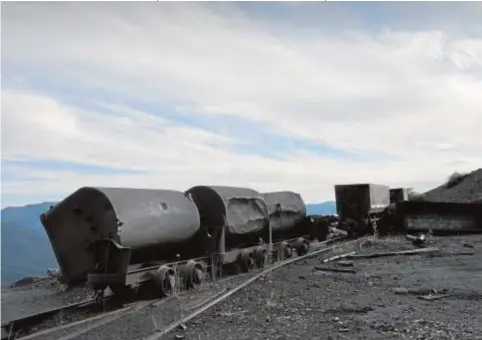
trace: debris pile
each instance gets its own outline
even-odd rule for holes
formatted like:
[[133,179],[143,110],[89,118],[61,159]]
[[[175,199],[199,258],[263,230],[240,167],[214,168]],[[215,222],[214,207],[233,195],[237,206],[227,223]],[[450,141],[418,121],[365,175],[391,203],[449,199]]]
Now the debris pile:
[[451,176],[448,182],[443,184],[438,187],[423,194],[424,198],[430,201],[441,202],[450,202],[469,203],[482,202],[482,168],[481,168],[467,174],[462,175],[458,175],[458,180],[454,181]]

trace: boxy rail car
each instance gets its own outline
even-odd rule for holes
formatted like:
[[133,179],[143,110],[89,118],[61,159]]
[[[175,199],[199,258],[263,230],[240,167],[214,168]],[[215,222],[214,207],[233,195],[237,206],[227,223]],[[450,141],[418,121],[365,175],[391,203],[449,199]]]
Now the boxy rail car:
[[390,189],[388,186],[375,184],[350,184],[346,185],[335,185],[335,193],[337,213],[340,221],[339,224],[340,228],[347,230],[350,236],[362,235],[374,232],[376,228],[376,222],[383,212],[390,204]]
[[390,203],[394,203],[406,201],[408,200],[408,192],[406,188],[393,188],[389,190],[390,196]]

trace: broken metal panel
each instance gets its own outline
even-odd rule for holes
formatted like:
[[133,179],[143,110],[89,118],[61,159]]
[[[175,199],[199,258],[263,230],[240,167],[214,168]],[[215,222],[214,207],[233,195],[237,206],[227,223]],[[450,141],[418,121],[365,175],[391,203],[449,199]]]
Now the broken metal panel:
[[298,193],[287,191],[277,192],[263,193],[262,195],[267,204],[270,222],[273,232],[277,232],[283,230],[289,230],[294,228],[304,221],[306,216],[306,207],[304,201]]
[[269,224],[268,211],[266,203],[261,195],[255,190],[244,188],[220,186],[197,186],[188,190],[185,194],[190,194],[196,203],[201,214],[202,224],[211,229],[222,227],[223,222],[229,235],[246,235],[260,232],[267,228]]

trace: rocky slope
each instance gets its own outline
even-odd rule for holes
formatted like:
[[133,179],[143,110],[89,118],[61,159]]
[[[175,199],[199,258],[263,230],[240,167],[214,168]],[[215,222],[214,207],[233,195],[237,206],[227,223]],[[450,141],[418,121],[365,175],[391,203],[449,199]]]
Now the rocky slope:
[[430,201],[445,202],[459,202],[463,203],[478,202],[482,202],[482,168],[481,168],[467,174],[461,174],[453,176],[444,184],[425,193],[424,198]]

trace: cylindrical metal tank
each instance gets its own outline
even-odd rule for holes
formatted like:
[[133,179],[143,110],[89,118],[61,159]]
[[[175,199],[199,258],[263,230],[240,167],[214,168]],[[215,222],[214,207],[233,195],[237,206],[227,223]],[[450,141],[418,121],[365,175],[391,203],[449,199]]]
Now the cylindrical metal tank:
[[83,187],[66,198],[42,216],[41,220],[48,234],[63,274],[70,283],[82,280],[86,275],[92,265],[94,253],[91,247],[93,240],[104,238],[111,238],[124,247],[128,247],[134,250],[141,250],[148,247],[155,247],[160,249],[165,245],[185,242],[194,236],[200,228],[199,214],[195,204],[179,191],[120,188],[103,188]]
[[182,192],[166,190],[129,189],[107,188],[98,188],[107,198],[111,203],[118,219],[123,223],[119,228],[118,234],[121,245],[135,249],[145,247],[184,242],[193,237],[200,227],[199,214],[195,204],[185,196]]
[[267,203],[270,222],[273,233],[289,230],[294,228],[304,221],[306,216],[306,207],[304,202],[300,195],[297,193],[289,191],[284,191],[280,192],[275,192],[263,193],[262,196]]
[[186,194],[191,196],[198,208],[201,218],[201,224],[209,230],[214,230],[225,225],[227,233],[232,236],[239,236],[253,234],[263,231],[267,228],[269,221],[266,203],[260,194],[255,190],[244,188],[221,186],[197,186],[188,190]]

